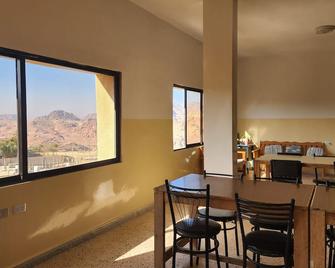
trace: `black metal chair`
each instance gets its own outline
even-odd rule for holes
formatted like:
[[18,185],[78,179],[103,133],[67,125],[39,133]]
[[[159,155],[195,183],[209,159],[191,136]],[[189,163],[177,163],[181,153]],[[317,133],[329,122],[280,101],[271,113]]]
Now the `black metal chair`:
[[[237,256],[239,256],[239,244],[238,237],[237,220],[237,216],[236,211],[230,210],[211,208],[209,208],[209,218],[212,220],[222,223],[222,230],[224,235],[225,251],[225,256],[229,256],[228,243],[228,236],[227,231],[234,230],[235,234],[235,238],[236,252]],[[199,207],[198,209],[198,213],[200,217],[204,217],[205,215],[205,207]],[[240,181],[243,181],[244,174],[242,172],[239,176]],[[228,268],[230,264],[226,263],[226,268]],[[231,224],[233,226],[228,227],[227,224]],[[198,249],[202,245],[200,241]],[[199,258],[197,258],[197,265],[199,261]],[[204,173],[205,177],[208,174]]]
[[[243,244],[243,267],[247,268],[247,261],[251,262],[257,266],[255,267],[264,267],[291,268],[293,265],[293,241],[292,234],[293,216],[295,201],[293,198],[290,203],[277,204],[254,202],[256,201],[247,200],[239,198],[238,194],[235,194],[236,203],[238,216],[239,218]],[[285,222],[287,226],[286,233],[282,233],[274,230],[255,230],[246,234],[245,231],[243,220],[247,220],[250,221],[253,217],[263,221],[271,220],[272,221]],[[280,258],[284,259],[284,265],[272,265],[261,263],[261,256]],[[247,254],[249,251],[257,256],[257,260],[250,258]]]
[[[165,182],[173,225],[174,234],[173,235],[173,251],[172,268],[176,267],[176,252],[190,254],[190,266],[193,266],[193,256],[205,255],[206,259],[206,268],[209,268],[209,253],[215,252],[216,256],[217,266],[220,268],[220,260],[218,251],[219,243],[217,236],[221,229],[221,225],[209,218],[210,185],[207,185],[205,189],[192,189],[173,186],[166,180]],[[193,244],[201,239],[205,239],[205,250],[193,249]],[[205,217],[199,217],[197,214],[197,210],[200,205],[205,205]],[[189,250],[183,246],[189,242]],[[213,248],[211,245],[211,241],[213,241]]]
[[302,182],[302,165],[300,161],[286,160],[271,160],[271,176],[273,181],[285,182],[292,183],[301,184]]
[[[222,223],[222,230],[224,235],[225,249],[225,256],[228,256],[228,238],[227,231],[234,230],[235,234],[235,238],[236,250],[237,256],[239,256],[239,244],[238,240],[237,219],[237,215],[235,211],[229,210],[219,209],[213,208],[209,208],[209,218],[214,221]],[[198,210],[198,212],[200,217],[205,217],[206,213],[206,208],[201,206]],[[226,267],[228,268],[230,264],[226,263]],[[228,227],[227,224],[231,224],[233,226]],[[197,257],[197,265],[199,259]],[[199,249],[200,247],[200,243],[199,243]]]

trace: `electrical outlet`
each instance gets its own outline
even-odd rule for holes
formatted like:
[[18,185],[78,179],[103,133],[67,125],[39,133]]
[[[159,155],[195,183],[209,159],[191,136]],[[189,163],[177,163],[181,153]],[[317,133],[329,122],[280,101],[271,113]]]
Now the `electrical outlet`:
[[27,209],[26,203],[21,203],[23,204],[17,204],[13,206],[13,214],[25,213],[26,211],[26,207]]
[[8,217],[9,211],[9,209],[7,208],[4,208],[0,209],[0,218],[4,218]]

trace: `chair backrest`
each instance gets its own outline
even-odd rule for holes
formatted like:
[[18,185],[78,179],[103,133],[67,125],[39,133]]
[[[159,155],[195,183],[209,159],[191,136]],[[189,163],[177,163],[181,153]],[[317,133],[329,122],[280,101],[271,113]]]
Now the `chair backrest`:
[[176,225],[179,221],[183,221],[183,228],[191,228],[193,224],[197,223],[196,218],[199,206],[205,206],[205,217],[206,233],[208,233],[209,217],[210,186],[207,183],[206,188],[198,189],[194,189],[186,188],[175,186],[169,183],[168,180],[165,180],[166,189],[168,197],[169,205],[174,229],[175,233],[177,231]]
[[287,182],[292,183],[300,184],[302,181],[302,165],[300,161],[286,160],[271,160],[271,176],[273,181]]
[[286,246],[287,254],[289,254],[291,245],[291,239],[293,223],[293,217],[295,202],[294,198],[288,203],[276,203],[278,204],[270,203],[263,203],[245,199],[241,199],[237,193],[235,193],[235,198],[237,210],[238,218],[239,219],[243,244],[245,240],[245,231],[244,227],[243,220],[250,220],[255,218],[260,221],[268,221],[281,223],[287,225],[287,241]]

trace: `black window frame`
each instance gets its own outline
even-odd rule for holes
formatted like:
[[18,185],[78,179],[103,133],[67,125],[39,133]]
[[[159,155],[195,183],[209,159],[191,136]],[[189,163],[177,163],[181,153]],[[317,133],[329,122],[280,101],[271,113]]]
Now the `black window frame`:
[[[72,62],[34,54],[6,48],[0,47],[0,56],[8,57],[16,61],[16,74],[17,108],[18,140],[19,175],[17,175],[0,178],[0,186],[3,186],[31,181],[38,179],[46,178],[84,170],[108,165],[121,162],[121,85],[122,73],[118,71],[114,71],[106,69]],[[26,87],[26,74],[25,69],[27,60],[31,60],[37,62],[52,64],[57,66],[64,67],[112,76],[114,79],[115,116],[116,146],[116,157],[73,166],[65,167],[32,173],[28,173],[28,155],[27,132],[27,110]]]
[[[185,119],[185,147],[176,149],[173,148],[173,151],[177,151],[195,147],[202,146],[203,146],[203,90],[201,89],[185,86],[178,84],[173,84],[173,90],[175,87],[179,88],[184,89],[184,99]],[[200,128],[200,132],[201,142],[197,143],[188,144],[187,139],[187,92],[190,91],[200,93],[200,122],[201,126]],[[173,104],[173,99],[172,101],[172,106]],[[173,143],[172,141],[172,145],[173,147]]]

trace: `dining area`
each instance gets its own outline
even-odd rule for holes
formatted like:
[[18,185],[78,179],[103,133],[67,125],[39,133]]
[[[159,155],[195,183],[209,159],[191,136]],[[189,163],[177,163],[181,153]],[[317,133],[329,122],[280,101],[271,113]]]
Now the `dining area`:
[[[208,268],[210,258],[212,267],[334,267],[334,234],[332,226],[335,219],[335,191],[330,184],[307,184],[282,182],[278,180],[252,180],[241,176],[229,177],[207,174],[189,174],[178,178],[173,179],[154,189],[154,219],[155,224],[154,255],[155,267],[165,267],[165,263],[172,257],[172,267],[179,267],[175,262],[175,254],[185,254],[190,256],[190,266],[198,264],[200,260]],[[174,214],[172,222],[175,239],[172,247],[166,248],[165,243],[166,214]],[[225,224],[230,218],[238,233],[233,238],[228,240],[226,232],[230,232]],[[226,242],[233,243],[239,240],[243,243],[236,243],[236,255],[228,254]],[[184,206],[184,217],[177,218],[178,213],[177,203]],[[224,236],[219,246],[215,238],[220,231]],[[210,229],[215,229],[215,223],[220,226],[214,231]],[[201,244],[201,240],[209,241]],[[180,198],[173,198],[174,194]]]

